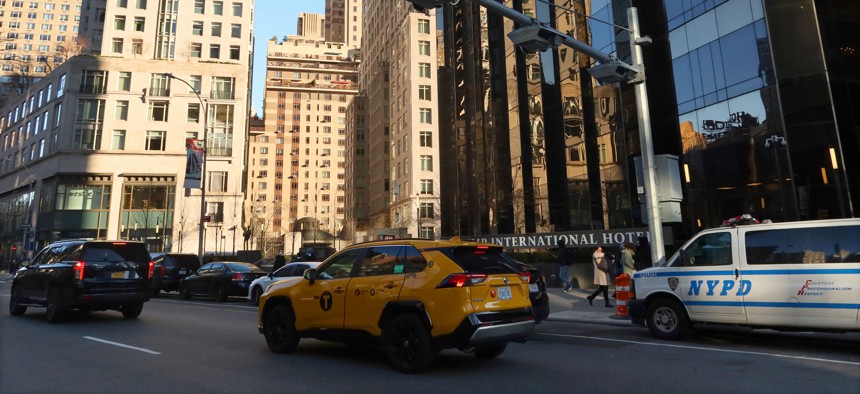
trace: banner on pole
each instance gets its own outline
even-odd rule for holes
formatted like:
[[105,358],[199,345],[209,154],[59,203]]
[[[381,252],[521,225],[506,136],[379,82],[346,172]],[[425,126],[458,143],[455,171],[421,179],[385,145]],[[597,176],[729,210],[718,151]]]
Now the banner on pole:
[[203,142],[204,141],[192,138],[186,138],[186,150],[187,156],[184,188],[188,189],[197,188],[201,188],[202,165],[204,152],[203,149]]

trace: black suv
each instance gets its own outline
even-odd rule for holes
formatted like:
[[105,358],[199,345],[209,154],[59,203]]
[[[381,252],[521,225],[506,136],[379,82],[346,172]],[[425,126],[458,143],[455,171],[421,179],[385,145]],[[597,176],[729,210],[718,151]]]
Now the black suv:
[[152,279],[152,291],[153,296],[157,296],[161,291],[178,291],[179,287],[179,282],[184,278],[196,272],[201,266],[200,260],[196,254],[167,253],[159,255],[153,258],[154,265]]
[[144,244],[140,242],[72,240],[54,243],[42,249],[31,262],[24,262],[13,278],[10,301],[10,314],[14,316],[24,315],[28,307],[46,307],[46,319],[53,323],[62,321],[71,309],[98,311],[111,309],[120,311],[126,319],[138,318],[142,310],[143,303],[149,300],[151,292],[151,279],[153,265]]

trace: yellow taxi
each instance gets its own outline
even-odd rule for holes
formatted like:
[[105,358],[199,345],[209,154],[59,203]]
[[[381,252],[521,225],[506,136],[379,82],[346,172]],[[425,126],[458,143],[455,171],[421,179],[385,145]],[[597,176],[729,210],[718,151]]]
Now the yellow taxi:
[[395,370],[412,373],[429,368],[437,351],[448,348],[455,348],[471,353],[480,358],[493,358],[501,354],[510,341],[524,342],[534,328],[528,285],[529,277],[498,245],[450,240],[399,239],[355,244],[331,256],[315,269],[307,269],[303,276],[275,282],[261,295],[259,305],[259,328],[271,350],[280,353],[292,353],[301,338],[315,338],[328,341],[374,343],[385,347],[391,364]]

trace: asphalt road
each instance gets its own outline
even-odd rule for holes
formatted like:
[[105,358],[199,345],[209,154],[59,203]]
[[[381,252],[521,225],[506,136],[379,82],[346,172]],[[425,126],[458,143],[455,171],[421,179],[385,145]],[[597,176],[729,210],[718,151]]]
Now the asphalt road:
[[759,393],[860,392],[860,334],[789,334],[743,330],[705,330],[678,342],[659,341],[650,337],[645,329],[594,324],[544,322],[529,343],[509,345],[507,351],[495,360],[481,360],[452,349],[440,353],[432,370],[418,375],[405,375],[389,369],[382,349],[352,346],[303,339],[295,353],[287,355],[271,354],[256,327],[256,308],[239,298],[220,304],[205,300],[180,301],[174,294],[148,301],[139,320],[126,320],[113,311],[74,315],[62,324],[48,324],[44,318],[44,309],[31,308],[23,317],[13,317],[8,314],[9,284],[1,283],[0,290],[0,393],[267,393],[271,392],[428,393],[450,392],[491,393]]

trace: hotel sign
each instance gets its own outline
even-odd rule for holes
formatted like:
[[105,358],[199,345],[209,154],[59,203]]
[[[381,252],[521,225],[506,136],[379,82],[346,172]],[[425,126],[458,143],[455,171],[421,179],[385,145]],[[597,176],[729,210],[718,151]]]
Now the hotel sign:
[[578,247],[595,248],[599,246],[616,246],[626,243],[638,244],[638,237],[648,237],[647,228],[635,228],[633,229],[576,231],[532,234],[484,235],[474,236],[461,236],[461,240],[466,240],[497,244],[501,245],[508,249],[540,249],[557,248],[559,239],[564,239],[567,247]]

